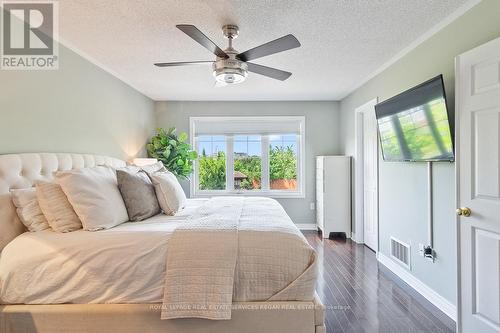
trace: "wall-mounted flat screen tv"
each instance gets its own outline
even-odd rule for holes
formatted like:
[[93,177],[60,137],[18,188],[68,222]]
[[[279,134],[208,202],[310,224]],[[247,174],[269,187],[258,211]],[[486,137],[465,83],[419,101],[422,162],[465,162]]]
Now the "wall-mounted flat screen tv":
[[447,107],[442,75],[438,76],[375,106],[377,122],[384,161],[454,161],[453,139]]

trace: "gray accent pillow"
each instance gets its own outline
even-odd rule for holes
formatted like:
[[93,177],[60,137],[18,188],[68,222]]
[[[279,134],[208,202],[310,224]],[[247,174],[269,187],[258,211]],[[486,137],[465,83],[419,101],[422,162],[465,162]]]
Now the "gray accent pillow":
[[118,186],[120,191],[128,213],[130,221],[140,221],[160,213],[160,209],[153,184],[147,174],[143,170],[132,168],[128,168],[125,170],[116,170]]

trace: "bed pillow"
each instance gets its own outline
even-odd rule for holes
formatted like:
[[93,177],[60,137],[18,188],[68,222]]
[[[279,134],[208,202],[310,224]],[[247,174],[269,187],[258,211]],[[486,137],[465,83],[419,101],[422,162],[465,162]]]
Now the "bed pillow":
[[151,175],[155,173],[156,172],[166,172],[167,170],[164,165],[161,161],[159,161],[153,164],[142,166],[141,169],[147,173],[149,175]]
[[168,215],[175,215],[179,211],[185,207],[187,199],[185,194],[179,182],[173,173],[167,171],[162,172],[156,172],[149,175],[153,183],[159,204],[163,212]]
[[71,232],[82,228],[82,224],[59,184],[48,182],[38,182],[36,185],[36,194],[40,208],[52,229],[57,232]]
[[39,205],[37,197],[35,188],[31,188],[27,189],[14,189],[10,191],[11,193],[13,203],[16,208],[17,213],[21,221],[26,227],[29,231],[34,232],[49,229],[50,227]]
[[127,210],[130,221],[140,221],[160,213],[160,209],[153,184],[147,174],[139,168],[129,168],[119,169],[116,172],[118,186]]
[[125,205],[117,185],[116,173],[113,169],[103,166],[78,169],[59,172],[55,173],[56,182],[60,184],[69,201],[80,219],[85,230],[92,231],[107,229],[128,221],[129,219]]

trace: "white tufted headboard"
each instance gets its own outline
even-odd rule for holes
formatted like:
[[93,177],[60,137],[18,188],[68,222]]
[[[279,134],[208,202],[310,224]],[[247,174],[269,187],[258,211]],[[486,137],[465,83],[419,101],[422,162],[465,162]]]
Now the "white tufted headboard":
[[121,167],[127,164],[123,161],[115,158],[96,155],[84,154],[56,153],[27,153],[25,154],[12,154],[0,155],[0,251],[13,239],[26,230],[23,225],[19,220],[16,211],[11,200],[10,190],[15,189],[28,188],[32,187],[37,180],[52,180],[54,171],[75,169],[105,165],[115,167]]

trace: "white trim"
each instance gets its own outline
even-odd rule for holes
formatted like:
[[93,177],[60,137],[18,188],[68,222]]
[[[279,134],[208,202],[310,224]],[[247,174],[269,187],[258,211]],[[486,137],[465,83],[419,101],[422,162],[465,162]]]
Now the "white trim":
[[358,89],[373,78],[387,69],[433,36],[457,19],[463,15],[472,8],[481,2],[481,0],[469,0],[464,4],[437,24],[399,52],[388,61],[381,66],[362,80],[340,98],[337,100],[342,100]]
[[262,154],[261,171],[261,190],[265,191],[269,191],[270,189],[270,177],[269,154],[270,136],[268,135],[263,135],[261,138],[261,150]]
[[414,276],[408,271],[390,258],[380,252],[377,253],[377,258],[379,262],[390,270],[421,295],[453,320],[456,321],[457,315],[456,306]]
[[318,229],[316,225],[317,224],[311,223],[301,223],[299,224],[294,224],[301,230],[308,230],[306,231],[312,230],[317,231]]
[[[241,123],[241,120],[245,120],[245,122],[259,122],[263,121],[272,122],[278,122],[282,121],[287,122],[298,122],[301,131],[306,129],[301,126],[305,124],[305,116],[292,116],[288,115],[278,116],[268,116],[264,115],[262,116],[189,116],[190,122],[210,123],[214,123],[215,127],[217,123],[224,122],[233,121]],[[236,132],[231,134],[245,134]],[[278,132],[276,133],[270,133],[273,134],[279,134],[283,132]],[[218,134],[212,133],[216,136]],[[207,133],[210,135],[211,133]]]
[[[460,154],[460,116],[462,111],[461,86],[462,81],[461,64],[462,55],[460,55],[455,58],[455,114],[454,118],[455,122],[454,145],[455,153],[455,197],[456,207],[460,207],[460,160],[459,162]],[[456,332],[461,333],[462,331],[462,302],[461,279],[461,270],[462,266],[461,261],[461,232],[460,217],[456,215],[455,225],[456,231],[456,259],[457,263],[456,270],[457,285],[456,287],[457,309]]]
[[296,198],[301,199],[305,198],[305,193],[301,193],[297,191],[277,190],[267,190],[269,191],[261,190],[235,190],[231,191],[221,190],[216,190],[212,191],[206,190],[199,190],[192,193],[190,198],[208,198],[218,196],[246,196],[257,197],[282,198],[290,198],[288,199]]
[[351,238],[355,243],[359,244],[363,244],[363,240],[362,239],[358,239],[358,238],[355,232],[351,232]]
[[[189,197],[192,198],[194,197],[195,189],[194,184],[198,184],[198,172],[199,174],[198,166],[198,162],[197,164],[195,160],[193,163],[193,171],[192,176],[189,182],[189,191],[190,189]],[[189,126],[189,130],[190,144],[192,148],[196,150],[196,144],[194,135],[195,129],[195,123],[190,120]]]
[[[234,188],[234,153],[233,155],[234,147],[234,137],[233,135],[229,135],[227,136],[226,137],[226,153],[225,151],[226,157],[226,188],[225,192],[229,192],[230,190]],[[198,191],[195,186],[195,195],[202,191]],[[197,184],[199,183],[195,183],[195,185]],[[195,163],[197,162],[196,160]]]
[[[195,187],[198,182],[198,164],[196,160],[194,163],[194,175],[190,184],[190,197],[194,198],[218,196],[232,196],[236,195],[253,196],[261,196],[275,198],[297,198],[301,199],[305,198],[305,164],[306,154],[305,149],[306,123],[306,116],[210,116],[194,117],[189,117],[190,139],[191,146],[196,148],[196,140],[195,136],[196,130],[196,121],[205,121],[216,122],[236,120],[240,120],[243,118],[250,121],[256,120],[275,121],[298,121],[300,128],[298,137],[297,154],[299,160],[297,164],[297,175],[298,191],[274,190],[265,189],[252,191],[246,190],[227,190],[234,186],[228,179],[231,175],[227,174],[226,190],[215,191],[199,190]],[[226,167],[228,170],[232,170],[233,166],[232,156],[226,152],[228,161]],[[227,142],[227,151],[232,151],[232,142]],[[267,161],[263,153],[263,162]],[[266,170],[263,167],[262,171]]]
[[[363,218],[364,212],[364,162],[363,139],[364,130],[360,128],[363,124],[363,113],[374,111],[374,107],[378,102],[378,97],[375,98],[356,108],[354,113],[355,121],[355,141],[354,168],[354,224],[356,232],[355,243],[364,244],[364,222]],[[377,169],[377,213],[378,211],[378,171]],[[377,249],[372,249],[376,252],[378,252],[378,235],[377,237]],[[377,218],[377,234],[378,232],[378,216]],[[377,160],[378,158],[378,148],[377,150]],[[377,144],[378,142],[378,136],[377,138]]]

